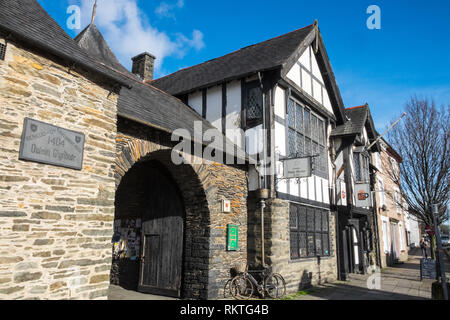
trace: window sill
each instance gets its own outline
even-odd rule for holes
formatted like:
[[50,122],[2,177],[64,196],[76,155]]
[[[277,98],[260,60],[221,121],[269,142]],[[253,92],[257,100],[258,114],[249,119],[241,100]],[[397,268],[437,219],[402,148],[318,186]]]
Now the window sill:
[[[317,261],[317,257],[309,257],[307,258],[303,258],[292,260],[294,259],[290,259],[288,263],[291,264],[306,262],[308,262]],[[330,260],[334,258],[334,256],[324,256],[320,258],[322,260],[320,261],[326,260]]]

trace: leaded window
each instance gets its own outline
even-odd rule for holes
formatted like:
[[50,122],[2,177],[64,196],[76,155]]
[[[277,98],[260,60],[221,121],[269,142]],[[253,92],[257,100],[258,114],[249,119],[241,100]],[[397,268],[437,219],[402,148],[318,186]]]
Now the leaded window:
[[369,158],[366,154],[358,152],[354,152],[353,155],[354,160],[355,180],[358,182],[368,182],[369,180]]
[[329,212],[326,210],[313,208],[291,203],[290,206],[290,246],[291,258],[292,260],[303,258],[321,256],[330,256],[329,243]]
[[287,143],[288,155],[290,158],[297,157],[297,158],[310,156],[314,156],[314,174],[327,178],[327,165],[328,161],[326,143],[326,138],[325,121],[322,120],[308,109],[293,99],[289,99],[287,107],[287,124],[288,128],[287,137]]
[[263,94],[260,85],[258,81],[249,83],[246,84],[245,99],[245,103],[246,127],[251,128],[262,124],[263,120]]

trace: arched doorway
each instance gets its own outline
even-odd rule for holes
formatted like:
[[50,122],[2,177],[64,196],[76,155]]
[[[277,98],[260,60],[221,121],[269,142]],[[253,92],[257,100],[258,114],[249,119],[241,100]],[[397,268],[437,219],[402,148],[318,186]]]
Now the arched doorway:
[[176,183],[164,165],[155,160],[137,162],[123,177],[117,189],[116,196],[115,243],[113,268],[116,268],[115,272],[117,284],[128,289],[136,290],[145,293],[177,297],[181,297],[185,213],[183,201]]

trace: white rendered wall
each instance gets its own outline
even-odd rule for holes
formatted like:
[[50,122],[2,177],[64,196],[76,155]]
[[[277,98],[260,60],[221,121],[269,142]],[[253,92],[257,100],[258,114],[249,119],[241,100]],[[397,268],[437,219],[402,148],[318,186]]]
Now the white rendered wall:
[[222,86],[216,86],[207,90],[207,106],[206,119],[220,131],[222,131]]
[[[303,69],[296,63],[287,74],[287,77],[294,82],[297,86],[301,88],[315,100],[326,108],[329,112],[333,113],[333,111],[327,90],[325,88],[323,78],[314,53],[311,46],[307,48],[298,61],[302,65]],[[307,69],[316,79],[310,76],[311,75],[303,70]]]
[[227,84],[227,102],[226,129],[226,136],[237,145],[242,148],[244,143],[242,135],[241,126],[241,85],[240,81],[234,81]]
[[196,92],[188,95],[188,105],[192,108],[200,115],[202,115],[203,97],[201,90]]

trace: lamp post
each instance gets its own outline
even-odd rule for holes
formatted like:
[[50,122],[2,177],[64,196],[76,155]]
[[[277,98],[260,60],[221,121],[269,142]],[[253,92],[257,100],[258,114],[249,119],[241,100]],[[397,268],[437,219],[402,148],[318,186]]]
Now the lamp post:
[[439,205],[435,204],[436,205],[432,205],[432,213],[435,230],[435,232],[437,240],[437,246],[438,256],[440,268],[441,280],[443,291],[444,296],[444,300],[448,300],[448,289],[446,280],[445,267],[442,252],[443,251],[440,233],[439,228],[437,221],[437,216],[439,212]]

